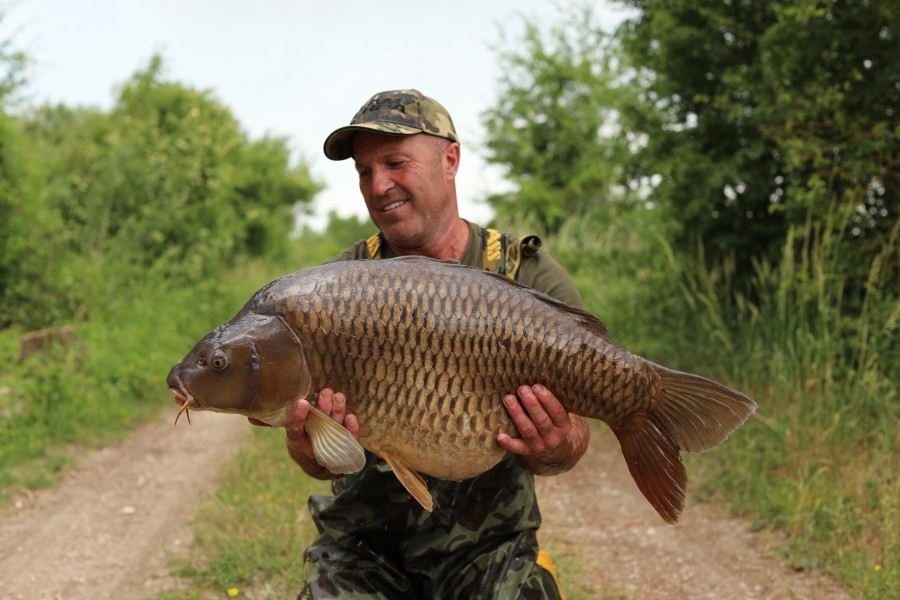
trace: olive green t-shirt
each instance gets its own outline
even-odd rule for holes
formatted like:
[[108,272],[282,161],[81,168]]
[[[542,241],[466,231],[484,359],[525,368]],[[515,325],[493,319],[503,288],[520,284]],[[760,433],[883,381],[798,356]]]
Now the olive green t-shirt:
[[[542,292],[575,307],[583,308],[583,301],[574,283],[559,263],[545,251],[542,250],[531,256],[523,256],[516,280],[520,283]],[[460,260],[461,264],[482,267],[481,226],[466,221],[469,227],[469,239],[464,253]],[[367,240],[360,240],[330,261],[334,262],[369,259]],[[381,258],[393,258],[397,256],[388,245],[382,245]]]

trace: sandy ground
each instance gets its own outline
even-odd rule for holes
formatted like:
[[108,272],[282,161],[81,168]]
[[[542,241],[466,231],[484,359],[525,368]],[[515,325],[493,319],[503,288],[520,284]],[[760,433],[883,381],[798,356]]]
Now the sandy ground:
[[246,420],[214,413],[191,413],[193,426],[188,428],[183,415],[178,427],[173,427],[173,412],[167,412],[163,419],[140,428],[126,442],[92,453],[84,458],[79,469],[71,473],[59,488],[40,491],[31,496],[15,498],[12,510],[3,510],[0,517],[0,597],[13,600],[102,599],[124,600],[150,597],[170,584],[165,565],[166,550],[175,550],[191,542],[190,522],[199,493],[211,487],[217,470],[250,431]]
[[[217,469],[251,428],[244,420],[236,417],[194,412],[192,427],[172,428],[172,415],[137,430],[127,442],[87,455],[59,488],[14,498],[11,506],[0,509],[0,597],[13,600],[89,599],[93,600],[147,598],[172,584],[165,569],[166,553],[186,547],[191,541],[190,521],[198,495],[212,486]],[[555,549],[558,559],[569,555],[585,566],[584,576],[601,596],[646,599],[836,599],[848,597],[833,583],[789,570],[778,558],[770,538],[750,532],[746,523],[729,517],[715,506],[689,504],[679,526],[666,526],[637,491],[614,440],[596,435],[586,456],[572,472],[538,481],[544,520],[540,540]]]
[[633,481],[613,436],[594,435],[588,452],[573,470],[556,477],[536,479],[544,521],[538,536],[542,544],[559,548],[562,556],[570,553],[589,566],[583,574],[601,597],[652,599],[782,600],[834,600],[850,598],[834,582],[791,570],[779,559],[774,536],[751,532],[749,522],[729,516],[721,507],[708,504],[692,504],[689,484],[687,505],[678,525],[667,525],[644,498]]

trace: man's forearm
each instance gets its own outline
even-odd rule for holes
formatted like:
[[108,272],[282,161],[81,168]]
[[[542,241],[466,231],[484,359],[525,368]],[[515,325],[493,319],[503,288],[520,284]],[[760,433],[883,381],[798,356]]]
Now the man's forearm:
[[536,475],[555,475],[569,470],[577,463],[587,450],[589,439],[589,429],[586,422],[580,416],[569,413],[573,428],[558,446],[552,449],[523,457],[526,468]]

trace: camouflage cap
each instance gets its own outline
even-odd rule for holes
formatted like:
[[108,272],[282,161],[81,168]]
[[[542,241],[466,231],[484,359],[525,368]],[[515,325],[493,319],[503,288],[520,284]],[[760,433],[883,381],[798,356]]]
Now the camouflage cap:
[[390,135],[409,135],[423,133],[445,138],[455,142],[459,142],[449,112],[436,101],[424,95],[418,90],[411,89],[380,92],[371,97],[361,108],[353,118],[350,125],[338,129],[329,135],[324,144],[324,153],[331,160],[344,160],[352,156],[352,139],[357,131],[369,131]]

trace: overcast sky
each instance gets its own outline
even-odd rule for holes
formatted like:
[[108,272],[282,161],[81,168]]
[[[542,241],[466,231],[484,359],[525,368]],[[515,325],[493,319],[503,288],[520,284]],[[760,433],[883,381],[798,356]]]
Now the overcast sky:
[[[494,45],[503,29],[511,40],[521,31],[520,13],[549,24],[559,21],[557,5],[574,7],[573,0],[458,0],[451,2],[386,3],[377,1],[231,0],[0,0],[7,17],[0,26],[0,40],[10,38],[35,61],[26,90],[31,103],[48,102],[111,108],[116,87],[146,65],[155,51],[163,55],[168,79],[209,91],[232,111],[249,135],[255,139],[267,133],[288,138],[293,150],[307,159],[314,175],[327,186],[316,198],[316,212],[320,217],[335,209],[342,215],[366,215],[351,163],[328,161],[321,152],[323,141],[334,128],[347,124],[359,107],[376,91],[414,87],[441,102],[451,113],[462,142],[463,156],[457,181],[462,215],[475,221],[487,221],[492,211],[476,200],[505,187],[500,172],[486,168],[478,150],[484,136],[480,116],[496,99],[498,72]],[[594,1],[596,15],[605,28],[613,28],[628,14],[610,1]]]

